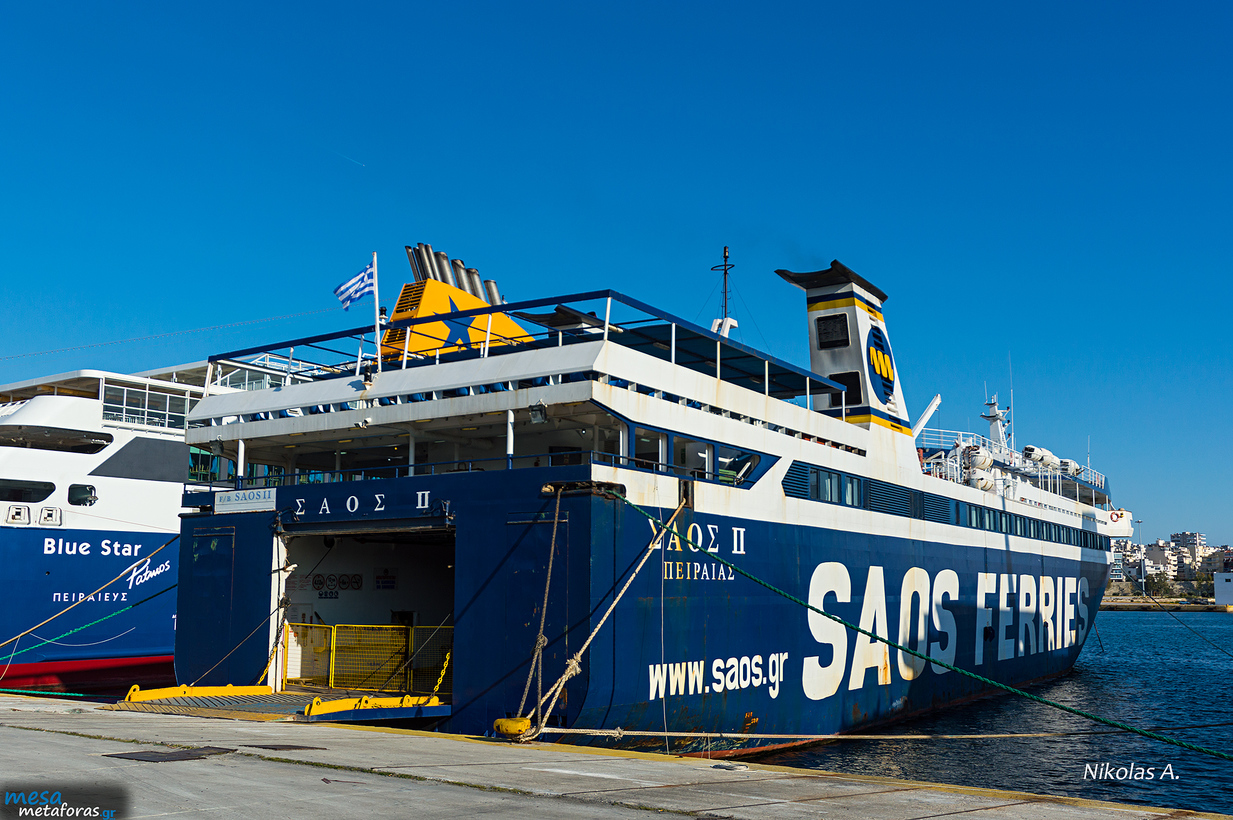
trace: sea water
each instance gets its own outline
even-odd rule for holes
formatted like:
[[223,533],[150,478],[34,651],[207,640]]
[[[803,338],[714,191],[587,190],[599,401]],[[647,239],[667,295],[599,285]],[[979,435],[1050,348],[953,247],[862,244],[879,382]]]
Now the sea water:
[[[1062,737],[845,741],[777,755],[762,762],[842,772],[1233,814],[1233,762],[1123,732],[1011,694],[1002,693],[869,733],[934,735],[1064,733]],[[1185,612],[1178,613],[1102,611],[1072,672],[1026,691],[1113,720],[1233,755],[1233,655],[1233,613]]]

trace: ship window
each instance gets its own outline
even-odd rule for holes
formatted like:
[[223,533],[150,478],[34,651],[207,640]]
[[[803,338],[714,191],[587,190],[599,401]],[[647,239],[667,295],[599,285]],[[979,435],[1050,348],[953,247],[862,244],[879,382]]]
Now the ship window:
[[845,406],[850,408],[862,404],[862,399],[860,375],[857,371],[832,374],[828,377],[845,388],[845,393],[830,393],[830,407],[836,407]]
[[673,462],[676,474],[704,478],[708,476],[707,444],[680,436],[673,436]]
[[81,506],[91,506],[97,501],[96,488],[92,485],[85,485],[75,484],[70,486],[68,493],[68,501],[70,505]]
[[816,500],[834,503],[839,503],[841,496],[841,478],[839,474],[828,470],[814,470],[811,475],[811,497]]
[[760,461],[760,455],[729,447],[716,446],[715,450],[717,479],[723,482],[738,486],[748,480]]
[[1,425],[0,430],[0,447],[12,447],[87,454],[97,453],[109,445],[114,438],[107,433],[46,427],[37,427],[25,425]]
[[634,441],[634,460],[635,466],[654,469],[661,461],[661,443],[663,439],[663,434],[641,428],[635,428]]
[[816,318],[816,327],[817,349],[821,350],[847,347],[850,343],[850,337],[848,327],[847,314],[835,314]]
[[28,481],[0,479],[0,501],[9,502],[36,503],[45,500],[55,489],[55,484],[48,482]]
[[847,506],[862,507],[862,501],[861,484],[859,479],[844,475],[842,479],[843,498],[842,503]]

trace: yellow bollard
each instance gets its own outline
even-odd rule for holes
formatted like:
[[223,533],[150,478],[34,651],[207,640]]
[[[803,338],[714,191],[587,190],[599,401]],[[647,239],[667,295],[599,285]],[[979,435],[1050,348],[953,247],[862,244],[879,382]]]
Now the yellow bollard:
[[531,722],[529,718],[502,718],[494,721],[494,729],[497,733],[506,737],[513,738],[520,736],[528,730],[531,726]]

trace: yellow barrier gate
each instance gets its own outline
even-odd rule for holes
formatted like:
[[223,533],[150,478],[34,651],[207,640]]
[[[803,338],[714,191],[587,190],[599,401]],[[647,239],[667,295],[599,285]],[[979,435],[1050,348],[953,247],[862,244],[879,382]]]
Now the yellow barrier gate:
[[435,694],[445,700],[452,692],[452,627],[409,627],[401,626],[288,624],[284,636],[283,684],[317,686],[362,691],[403,692],[417,694]]
[[334,652],[331,686],[350,690],[373,691],[405,691],[406,670],[403,666],[409,656],[408,651],[410,640],[407,626],[335,625]]
[[289,683],[301,685],[325,687],[330,686],[330,673],[332,664],[334,631],[332,627],[321,625],[288,623],[284,635],[283,688]]

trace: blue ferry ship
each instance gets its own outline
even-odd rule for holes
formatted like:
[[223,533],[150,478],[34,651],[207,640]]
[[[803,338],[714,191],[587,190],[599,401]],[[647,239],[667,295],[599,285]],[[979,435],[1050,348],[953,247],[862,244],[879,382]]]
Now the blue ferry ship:
[[996,398],[988,406],[989,436],[933,430],[909,414],[884,315],[885,293],[838,262],[816,273],[776,272],[801,298],[811,357],[805,369],[730,339],[731,319],[704,328],[612,290],[510,303],[466,266],[419,246],[407,249],[416,275],[381,330],[355,328],[212,357],[212,368],[260,356],[294,378],[265,390],[205,394],[189,413],[188,443],[231,460],[238,480],[185,494],[180,545],[176,673],[179,684],[314,685],[326,691],[405,693],[405,712],[445,731],[484,735],[511,718],[524,736],[686,753],[736,754],[779,747],[898,719],[984,694],[989,685],[894,648],[791,602],[779,590],[878,636],[993,680],[1018,686],[1070,670],[1090,633],[1110,573],[1110,538],[1129,536],[1132,514],[1113,507],[1104,475],[1038,447],[1015,448]]

